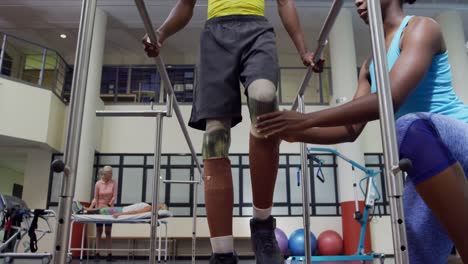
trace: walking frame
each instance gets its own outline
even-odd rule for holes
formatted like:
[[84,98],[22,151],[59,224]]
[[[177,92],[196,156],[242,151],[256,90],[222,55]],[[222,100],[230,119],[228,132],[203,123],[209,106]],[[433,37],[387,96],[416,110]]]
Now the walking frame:
[[[69,122],[66,145],[64,153],[64,161],[54,161],[52,167],[54,171],[64,173],[61,190],[59,196],[58,223],[54,249],[54,263],[59,264],[66,263],[69,244],[71,209],[75,188],[77,167],[88,71],[94,20],[97,0],[83,0],[75,61],[76,68],[73,75]],[[379,103],[381,130],[385,164],[384,170],[389,197],[394,249],[395,249],[395,262],[399,264],[409,264],[402,200],[403,179],[398,158],[393,106],[391,97],[382,18],[380,0],[368,0],[369,20],[375,66]],[[198,185],[202,183],[202,170],[186,127],[162,58],[160,56],[155,58],[155,63],[162,78],[166,98],[166,110],[155,110],[152,105],[150,110],[134,111],[97,111],[96,115],[102,117],[154,117],[156,123],[154,157],[153,204],[158,204],[163,117],[172,117],[173,109],[188,145],[198,173],[186,181],[179,181],[162,180],[168,184],[185,184],[194,185],[193,200],[192,245],[192,263],[195,263]],[[306,234],[310,232],[310,215],[309,208],[310,200],[309,177],[307,169],[307,147],[305,143],[300,143],[301,165],[301,179],[303,203],[303,217],[304,229]],[[336,18],[341,10],[344,0],[335,0],[320,33],[313,60],[316,64],[319,61]],[[152,43],[157,43],[157,38],[143,0],[134,0],[144,24],[148,37]],[[305,113],[304,93],[312,77],[312,72],[309,67],[291,109]],[[149,263],[155,264],[157,222],[158,218],[156,206],[153,206],[151,222],[150,253]],[[311,256],[309,236],[305,236],[305,256]],[[306,257],[306,263],[311,264],[311,257]]]

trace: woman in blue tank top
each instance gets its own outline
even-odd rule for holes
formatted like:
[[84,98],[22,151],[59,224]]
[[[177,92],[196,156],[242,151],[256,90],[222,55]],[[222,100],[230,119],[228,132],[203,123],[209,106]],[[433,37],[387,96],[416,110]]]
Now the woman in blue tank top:
[[[464,262],[468,264],[468,182],[466,178],[468,174],[468,107],[456,95],[453,89],[448,53],[440,27],[435,21],[429,18],[405,16],[402,6],[404,2],[413,3],[417,0],[381,0],[390,76],[391,89],[396,119],[396,126],[400,159],[407,158],[412,161],[413,167],[408,173],[403,196],[410,261],[411,264],[445,264],[454,244]],[[269,136],[278,136],[287,141],[298,141],[316,144],[334,144],[354,141],[361,133],[366,123],[379,118],[378,99],[376,94],[374,70],[371,57],[363,63],[359,77],[358,88],[352,101],[332,108],[312,113],[304,114],[288,111],[276,112],[259,117],[257,128],[259,132]],[[355,0],[359,16],[368,24],[367,0]]]

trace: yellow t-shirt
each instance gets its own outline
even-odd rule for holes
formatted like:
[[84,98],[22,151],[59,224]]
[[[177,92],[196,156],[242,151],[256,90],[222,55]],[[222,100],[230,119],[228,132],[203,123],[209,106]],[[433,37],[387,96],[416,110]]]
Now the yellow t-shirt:
[[264,0],[208,0],[208,19],[216,17],[232,15],[253,15],[264,16],[265,10],[265,4]]

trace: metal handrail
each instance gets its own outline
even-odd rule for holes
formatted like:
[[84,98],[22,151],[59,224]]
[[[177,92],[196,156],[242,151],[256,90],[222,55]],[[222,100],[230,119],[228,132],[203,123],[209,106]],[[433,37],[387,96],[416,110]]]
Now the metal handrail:
[[[192,210],[193,208],[192,227],[192,263],[195,263],[196,251],[196,231],[197,227],[196,223],[197,217],[196,213],[198,204],[198,184],[202,182],[203,174],[201,166],[189,135],[181,113],[177,99],[174,95],[174,91],[170,81],[163,61],[161,57],[157,55],[154,59],[164,85],[164,89],[167,96],[166,112],[166,116],[171,116],[173,107],[177,119],[181,128],[190,151],[199,173],[199,176],[196,181],[188,182],[190,184],[194,184],[193,201]],[[142,19],[149,39],[153,43],[157,43],[158,39],[153,27],[145,5],[144,0],[134,0]],[[160,146],[162,119],[160,115],[158,117],[156,134],[160,137],[156,142],[154,168],[158,170],[160,165],[158,160],[160,157]],[[153,187],[153,203],[156,203],[158,198],[158,180],[155,180]],[[157,229],[154,224],[155,220],[157,220],[157,214],[153,210],[152,223],[152,238],[156,237]],[[150,251],[150,262],[151,264],[155,263],[154,250]],[[150,242],[151,249],[155,249],[155,244],[153,238]],[[179,182],[165,181],[168,183],[182,184]],[[155,178],[157,179],[158,174],[155,170]],[[183,184],[187,184],[186,180]]]
[[[315,50],[313,60],[314,63],[318,63],[320,61],[323,51],[326,46],[328,42],[328,38],[329,34],[340,11],[343,5],[344,0],[335,0],[332,5],[322,28],[319,35],[317,48]],[[306,89],[312,77],[312,71],[310,67],[309,67],[299,89],[295,100],[292,106],[292,110],[297,110],[298,106],[298,97],[304,95]]]
[[[188,145],[193,159],[198,170],[201,176],[202,172],[200,163],[197,158],[197,156],[188,132],[176,98],[174,95],[174,91],[171,83],[164,63],[160,55],[154,58],[158,70],[161,75],[164,86],[165,91],[169,97],[166,106],[167,116],[170,116],[172,109],[171,105],[173,102],[173,108],[176,115],[178,121]],[[135,0],[136,5],[144,24],[146,32],[152,44],[153,43],[157,43],[157,36],[152,25],[152,23],[147,11],[144,0]]]

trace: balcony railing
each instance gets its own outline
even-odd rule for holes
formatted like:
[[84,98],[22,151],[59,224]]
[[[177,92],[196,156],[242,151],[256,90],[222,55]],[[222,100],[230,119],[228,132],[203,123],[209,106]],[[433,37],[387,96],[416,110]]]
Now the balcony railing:
[[35,85],[52,91],[58,96],[62,98],[62,94],[67,72],[70,68],[62,57],[54,50],[32,42],[4,33],[0,32],[0,76],[5,77]]
[[[70,93],[73,71],[73,66],[68,65],[62,57],[54,50],[32,42],[4,33],[0,33],[0,76],[34,85],[52,91],[66,103],[70,100]],[[149,65],[103,65],[100,92],[100,97],[106,104],[125,103],[148,103],[153,100],[157,105],[165,103],[161,79],[155,66]],[[193,100],[193,93],[196,82],[196,65],[168,65],[167,69],[170,80],[174,88],[175,95],[180,103],[190,104]],[[279,104],[289,104],[294,101],[298,87],[305,73],[304,67],[281,67],[279,71],[278,90]],[[324,72],[310,82],[305,102],[310,105],[325,105],[329,103],[332,92],[331,69],[325,67]],[[246,103],[246,98],[242,95],[242,102]],[[244,93],[244,88],[240,85],[241,93]]]

